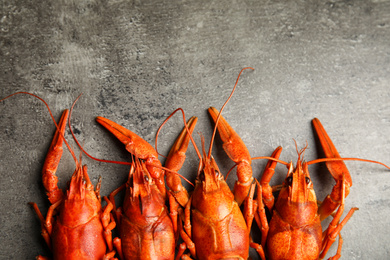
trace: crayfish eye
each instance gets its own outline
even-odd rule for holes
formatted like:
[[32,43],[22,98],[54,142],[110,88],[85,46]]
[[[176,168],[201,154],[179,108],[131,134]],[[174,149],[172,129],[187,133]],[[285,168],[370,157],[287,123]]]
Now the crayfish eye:
[[309,177],[305,177],[306,184],[310,184],[310,182],[311,182]]
[[205,175],[203,171],[199,174],[199,178],[202,182],[205,181]]
[[293,177],[291,176],[289,176],[286,180],[288,185],[291,186],[293,181]]
[[144,176],[144,179],[147,183],[149,181],[149,177],[148,176]]

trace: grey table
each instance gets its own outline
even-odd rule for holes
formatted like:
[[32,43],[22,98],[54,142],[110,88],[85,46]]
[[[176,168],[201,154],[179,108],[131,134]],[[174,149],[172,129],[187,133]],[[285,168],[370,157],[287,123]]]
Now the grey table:
[[[308,142],[305,158],[309,160],[322,156],[310,123],[312,118],[319,117],[342,156],[368,158],[390,164],[390,91],[390,1],[212,1],[175,1],[63,1],[59,3],[43,1],[2,2],[0,9],[0,62],[1,79],[0,98],[21,90],[37,94],[48,102],[56,118],[83,92],[73,114],[72,124],[85,149],[98,158],[129,161],[130,157],[122,145],[93,120],[98,115],[107,117],[127,127],[153,144],[158,126],[175,108],[182,107],[188,116],[199,116],[198,130],[209,142],[213,125],[206,111],[209,106],[220,108],[229,94],[242,67],[251,66],[256,70],[244,72],[233,97],[223,114],[246,143],[252,156],[269,155],[276,146],[283,145],[282,160],[297,160],[293,137],[301,148]],[[39,220],[27,202],[35,201],[44,213],[49,206],[40,179],[42,165],[55,128],[42,102],[28,96],[16,96],[0,103],[0,204],[0,231],[0,259],[32,259],[39,254],[50,254],[40,235]],[[354,184],[346,201],[346,209],[360,207],[342,231],[344,242],[341,259],[387,259],[390,251],[389,235],[390,225],[390,171],[378,165],[358,162],[347,162]],[[106,195],[125,181],[129,167],[96,162],[83,155],[83,162],[88,164],[91,178],[95,184],[99,176],[103,177],[102,195]],[[318,198],[322,200],[332,189],[334,182],[323,164],[310,167]],[[158,141],[159,152],[166,155],[182,126],[181,116],[176,115],[163,129]],[[74,169],[74,162],[66,149],[59,168],[60,187],[64,188]],[[194,149],[190,147],[187,161],[181,173],[194,182],[198,161]],[[233,164],[224,153],[218,138],[212,151],[223,172],[227,172]],[[279,166],[272,184],[281,184],[285,175],[285,166]],[[260,176],[266,161],[254,161],[254,177]],[[66,137],[78,154],[78,148],[67,131]],[[236,177],[232,174],[228,180],[231,185]],[[328,256],[335,254],[335,244]],[[255,253],[251,251],[253,258],[258,259]],[[200,138],[195,135],[199,147]]]

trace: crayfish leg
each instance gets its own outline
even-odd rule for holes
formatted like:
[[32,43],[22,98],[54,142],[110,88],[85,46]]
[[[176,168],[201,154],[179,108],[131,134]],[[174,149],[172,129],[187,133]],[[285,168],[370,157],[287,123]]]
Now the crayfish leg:
[[244,208],[243,213],[248,230],[248,233],[250,233],[251,228],[254,216],[254,212],[256,209],[258,204],[256,202],[255,204],[253,200],[256,184],[257,183],[253,182],[250,188],[249,193],[247,197],[244,202]]
[[335,241],[337,236],[340,236],[339,240],[339,244],[338,248],[337,253],[334,257],[329,259],[337,259],[342,255],[340,255],[342,243],[342,239],[340,235],[341,230],[352,216],[353,214],[359,208],[351,208],[345,218],[340,222],[341,217],[344,211],[345,205],[345,193],[346,185],[345,176],[343,173],[342,178],[342,182],[340,194],[342,195],[341,203],[334,216],[333,219],[326,230],[324,231],[323,236],[322,247],[322,251],[320,255],[320,259],[324,258],[330,247]]
[[341,252],[343,241],[342,237],[339,233],[339,239],[337,251],[335,256],[329,258],[328,260],[338,260],[341,256]]
[[118,223],[118,228],[121,222],[122,213],[122,209],[121,208],[117,208],[116,205],[115,200],[115,196],[121,191],[125,189],[127,184],[125,184],[127,183],[123,184],[118,188],[114,190],[114,191],[110,193],[109,198],[109,202],[110,200],[112,207],[113,205],[113,213],[115,217],[116,223]]
[[112,251],[104,255],[103,259],[101,260],[118,260],[118,259],[114,257],[116,253],[116,251]]
[[[191,210],[192,197],[191,196],[185,208],[184,215],[184,226],[180,226],[180,235],[184,242],[181,246],[181,247],[185,247],[190,250],[191,255],[195,257],[196,255],[196,247],[193,241],[192,240],[192,227],[190,218]],[[188,256],[184,254],[181,258],[184,259],[183,257],[184,257]]]
[[[260,185],[256,179],[255,181],[251,186],[248,196],[244,203],[244,215],[248,228],[248,233],[250,233],[251,228],[254,217],[262,233],[262,245],[253,242],[251,237],[250,247],[256,250],[262,260],[265,260],[265,254],[263,249],[269,228],[268,227],[268,223],[266,218],[264,205],[262,201],[262,190]],[[255,188],[256,187],[258,188],[257,197],[255,201],[253,199]]]
[[255,219],[258,226],[261,230],[261,244],[262,248],[265,248],[265,245],[268,234],[269,228],[269,226],[266,214],[265,207],[264,207],[262,194],[263,194],[262,190],[262,186],[259,184],[257,180],[256,179],[257,190],[258,188],[257,195],[257,201],[256,199],[258,206],[257,205],[257,210],[255,213]]
[[109,199],[105,196],[104,199],[106,201],[107,205],[103,208],[103,212],[101,215],[101,219],[104,230],[104,234],[107,245],[110,251],[114,250],[113,249],[112,234],[112,230],[115,228],[116,224],[111,213],[113,209],[113,205]]
[[[273,209],[275,199],[273,195],[273,187],[270,186],[270,182],[275,172],[275,168],[278,162],[271,160],[270,159],[267,163],[263,173],[260,182],[262,189],[262,196],[264,203],[271,212]],[[278,160],[282,151],[282,146],[278,146],[274,151],[271,156],[272,157]]]
[[252,243],[254,242],[250,243],[250,247],[256,250],[256,251],[262,260],[266,260],[264,250],[262,246],[256,243]]
[[119,254],[120,258],[120,259],[124,259],[122,247],[121,239],[117,237],[117,238],[114,239],[113,242],[117,252]]
[[[39,218],[41,223],[41,234],[43,237],[45,241],[49,248],[50,250],[51,248],[51,240],[50,235],[47,229],[46,228],[45,223],[45,219],[39,209],[36,203],[32,202],[29,202],[29,203],[33,208],[35,212]],[[47,258],[43,258],[41,259],[45,259]],[[37,256],[40,257],[42,256]],[[39,259],[38,257],[37,259]]]
[[174,196],[170,193],[168,193],[169,205],[170,209],[169,211],[169,215],[172,221],[175,237],[177,237],[178,231],[178,224],[180,220],[178,217],[178,214],[179,204],[176,200]]
[[175,260],[180,260],[180,259],[183,255],[185,251],[187,248],[186,243],[184,242],[180,244],[179,247],[177,254],[175,258]]

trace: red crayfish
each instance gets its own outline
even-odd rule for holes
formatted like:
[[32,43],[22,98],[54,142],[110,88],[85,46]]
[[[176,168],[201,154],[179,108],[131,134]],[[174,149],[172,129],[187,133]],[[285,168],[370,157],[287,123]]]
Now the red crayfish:
[[[46,157],[42,174],[42,181],[51,205],[45,218],[40,211],[36,203],[30,202],[39,218],[41,222],[42,232],[43,237],[53,254],[53,259],[58,260],[64,259],[65,260],[79,259],[92,260],[114,260],[115,251],[113,249],[111,230],[115,228],[115,223],[112,218],[110,213],[113,207],[110,201],[106,200],[107,204],[103,209],[101,205],[101,199],[99,194],[100,188],[100,179],[95,191],[87,173],[87,167],[79,162],[68,144],[67,145],[76,163],[76,169],[72,176],[68,189],[65,194],[57,186],[58,179],[56,173],[63,151],[64,134],[69,113],[69,110],[65,110],[62,115],[58,125],[56,124],[57,129]],[[37,96],[27,92],[19,92],[2,99],[1,101],[14,95],[19,94],[27,94],[35,97],[43,101],[51,113],[49,107],[45,101]],[[48,257],[38,256],[37,259],[49,259]]]
[[[254,193],[255,184],[252,176],[251,159],[249,152],[245,145],[239,136],[221,116],[215,108],[210,108],[209,112],[216,125],[214,131],[208,154],[206,154],[203,137],[202,140],[202,152],[203,156],[201,155],[188,131],[184,134],[189,135],[194,145],[200,160],[199,168],[195,183],[195,188],[185,206],[184,214],[181,216],[184,220],[184,225],[180,232],[181,236],[184,241],[181,245],[177,258],[188,259],[192,257],[198,259],[247,259],[249,254],[250,237],[249,235],[254,215],[252,198]],[[238,180],[236,181],[233,193],[231,191],[211,154],[211,148],[217,127],[221,137],[224,149],[229,156],[237,165],[237,170]],[[231,95],[222,108],[222,110],[231,97],[237,84],[238,78]],[[240,206],[244,201],[244,214],[240,211]],[[183,254],[188,247],[190,254]],[[174,192],[171,193],[176,197]]]
[[[108,119],[98,116],[97,121],[117,137],[120,141],[126,145],[126,149],[133,155],[133,159],[127,183],[118,188],[110,194],[110,200],[114,206],[116,216],[119,228],[120,238],[115,238],[114,243],[121,259],[174,259],[177,239],[178,221],[178,204],[172,195],[168,193],[170,209],[166,208],[166,201],[167,195],[164,178],[167,174],[167,182],[169,187],[174,187],[176,182],[180,182],[180,178],[174,172],[178,171],[184,161],[185,154],[184,153],[188,146],[189,138],[184,135],[184,130],[177,140],[168,157],[166,163],[166,173],[158,159],[158,155],[155,149],[138,135]],[[114,197],[117,194],[125,188],[125,195],[123,207],[116,209]],[[179,187],[175,194],[184,198],[188,196],[186,190]],[[192,132],[198,118],[191,118],[188,123]]]
[[[258,187],[258,196],[272,214],[272,219],[268,222],[263,204],[259,206],[259,210],[255,216],[261,230],[262,238],[261,244],[268,259],[274,260],[291,259],[323,259],[334,241],[339,235],[339,242],[336,255],[328,259],[334,260],[341,258],[342,239],[340,231],[358,208],[351,208],[343,220],[341,219],[345,206],[344,199],[349,194],[349,190],[352,185],[352,179],[344,161],[349,160],[365,161],[380,164],[390,169],[389,167],[379,162],[356,158],[341,158],[339,154],[320,121],[315,117],[313,124],[326,158],[313,160],[308,162],[303,161],[303,156],[306,146],[298,152],[298,158],[295,169],[292,162],[288,163],[278,160],[282,150],[281,146],[275,150],[267,164]],[[321,202],[317,201],[308,169],[308,165],[324,162],[336,183],[331,193]],[[275,167],[278,162],[287,166],[288,172],[283,184],[275,189],[280,191],[276,203],[272,193],[273,189],[269,183],[275,171]],[[334,216],[328,227],[324,232],[320,222],[330,215]]]

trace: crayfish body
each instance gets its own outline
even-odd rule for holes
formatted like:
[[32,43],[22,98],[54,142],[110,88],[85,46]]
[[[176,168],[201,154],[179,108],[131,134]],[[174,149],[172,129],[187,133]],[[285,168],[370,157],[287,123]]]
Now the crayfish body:
[[[44,166],[42,179],[49,199],[52,204],[49,209],[46,218],[44,218],[35,203],[30,203],[33,207],[41,221],[42,230],[42,234],[53,255],[54,260],[103,260],[114,259],[115,252],[113,249],[111,231],[115,226],[115,222],[112,222],[110,213],[113,207],[111,203],[107,200],[108,205],[102,208],[101,201],[99,193],[100,189],[100,180],[95,191],[88,175],[86,166],[81,166],[76,159],[76,169],[72,176],[69,187],[65,195],[62,192],[57,186],[57,178],[55,174],[62,154],[62,150],[63,136],[69,111],[65,110],[62,116],[57,130],[46,158]],[[39,255],[36,259],[49,259]],[[107,247],[109,251],[107,254]]]
[[[341,220],[345,205],[344,201],[352,184],[352,180],[347,168],[331,140],[319,120],[314,118],[313,124],[325,154],[326,159],[319,159],[308,162],[302,161],[303,156],[306,146],[298,152],[298,159],[295,169],[292,164],[278,160],[282,150],[279,146],[271,156],[274,160],[270,159],[262,176],[261,181],[260,193],[266,206],[272,214],[269,226],[264,211],[259,213],[258,219],[263,221],[257,221],[262,231],[262,247],[266,249],[267,259],[274,260],[296,259],[311,260],[323,259],[338,235],[339,241],[336,255],[328,259],[337,259],[341,258],[342,239],[340,235],[340,231],[358,208],[351,208],[345,218]],[[308,169],[308,165],[325,161],[329,171],[337,183],[331,193],[322,202],[318,203]],[[275,171],[275,167],[278,162],[286,165],[288,169],[286,178],[280,188],[279,195],[274,205],[274,198],[269,183]],[[331,215],[334,217],[326,230],[322,230],[321,221]],[[362,159],[355,160],[368,161]]]
[[196,181],[196,185],[191,198],[191,213],[192,239],[196,247],[196,253],[197,259],[247,259],[249,251],[249,230],[241,211],[229,187],[225,181],[223,176],[211,165],[216,165],[213,159],[213,163],[208,163],[206,158],[205,166]]
[[[180,183],[180,179],[177,175],[170,172],[165,173],[159,160],[158,155],[155,149],[138,135],[110,120],[99,116],[96,120],[117,137],[120,141],[126,145],[126,149],[133,155],[133,159],[127,183],[114,191],[110,195],[110,200],[116,209],[114,197],[121,190],[126,189],[123,206],[114,211],[116,216],[119,227],[120,238],[115,238],[114,243],[121,259],[142,259],[173,260],[175,256],[175,248],[178,237],[178,209],[179,205],[172,195],[171,190],[167,195],[164,179],[166,173],[169,187],[175,186],[179,189],[174,193],[185,201],[181,203],[186,203],[188,195],[186,191],[181,185],[177,186],[172,183]],[[167,158],[166,169],[176,171],[182,166],[184,152],[179,149],[187,150],[188,145],[188,140],[183,140],[180,135],[173,150]],[[192,117],[189,121],[192,131],[195,126],[197,119]],[[167,196],[169,199],[169,211],[166,205]],[[176,147],[179,151],[175,151]]]
[[267,244],[269,256],[270,259],[317,259],[321,251],[322,237],[322,230],[320,218],[317,212],[318,210],[317,202],[313,187],[308,172],[303,170],[299,163],[296,169],[292,171],[292,164],[285,182],[280,192],[273,211],[273,216],[269,225],[269,230]]
[[52,249],[54,258],[59,260],[64,259],[103,259],[106,253],[106,242],[104,236],[104,230],[101,218],[102,213],[101,202],[97,198],[92,186],[86,182],[82,176],[87,174],[86,167],[77,169],[71,180],[70,188],[60,204],[58,209],[59,213],[56,220],[53,224],[53,230],[51,236]]
[[[215,161],[210,154],[207,157],[204,146],[204,140],[202,139],[203,156],[200,163],[201,167],[195,182],[195,188],[185,208],[184,215],[184,229],[180,232],[185,245],[189,250],[192,257],[201,260],[232,259],[248,260],[250,241],[250,231],[254,215],[253,212],[253,200],[254,186],[251,168],[250,164],[251,160],[249,152],[241,139],[233,129],[219,113],[215,108],[210,108],[209,113],[215,122],[224,145],[224,149],[231,159],[238,164],[238,178],[233,193],[229,188]],[[241,201],[245,205],[243,214],[240,209]],[[185,259],[189,259],[190,255],[183,255]]]
[[[113,239],[115,244],[122,259],[148,259],[165,260],[174,259],[176,238],[174,228],[166,206],[164,197],[154,183],[148,172],[144,163],[135,159],[132,164],[126,188],[123,206],[123,211],[119,218],[120,222],[119,228],[120,238]],[[110,196],[112,202],[114,194],[118,191],[114,191]]]

